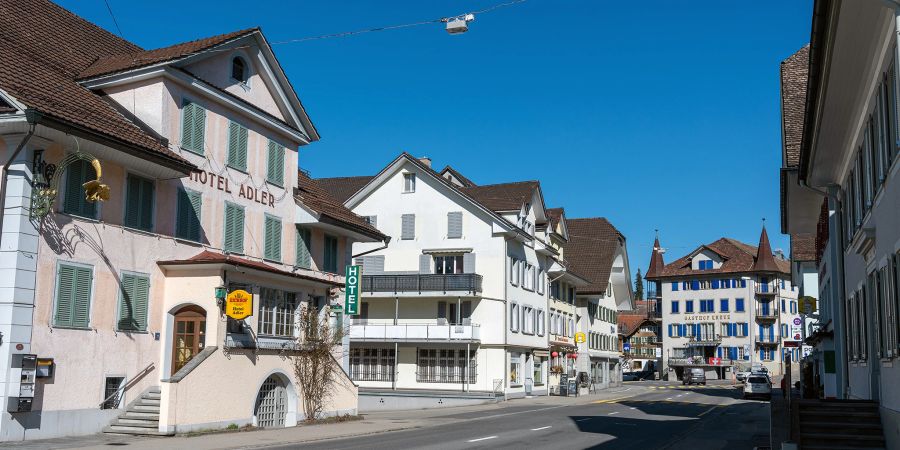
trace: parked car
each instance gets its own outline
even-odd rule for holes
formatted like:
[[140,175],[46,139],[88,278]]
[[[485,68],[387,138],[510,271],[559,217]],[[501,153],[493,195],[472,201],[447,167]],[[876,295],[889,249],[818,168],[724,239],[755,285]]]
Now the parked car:
[[637,375],[639,380],[655,380],[655,371],[649,370],[643,370],[645,371],[636,372],[636,376]]
[[771,382],[768,376],[763,374],[752,374],[747,378],[747,382],[745,383],[743,397],[746,398],[754,398],[752,397],[762,398],[769,400],[771,399],[772,389]]
[[637,372],[624,372],[623,375],[623,381],[639,381],[640,379]]
[[737,371],[735,375],[737,381],[744,382],[751,373],[750,371]]
[[702,368],[689,368],[684,374],[682,378],[683,385],[700,384],[705,385],[706,381],[705,370]]

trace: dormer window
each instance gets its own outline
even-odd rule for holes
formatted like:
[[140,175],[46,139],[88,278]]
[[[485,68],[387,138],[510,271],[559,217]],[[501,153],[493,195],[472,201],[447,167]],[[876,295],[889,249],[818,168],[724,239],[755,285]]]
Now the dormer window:
[[240,57],[234,57],[232,61],[232,78],[244,84],[247,84],[249,77],[249,73],[246,62]]

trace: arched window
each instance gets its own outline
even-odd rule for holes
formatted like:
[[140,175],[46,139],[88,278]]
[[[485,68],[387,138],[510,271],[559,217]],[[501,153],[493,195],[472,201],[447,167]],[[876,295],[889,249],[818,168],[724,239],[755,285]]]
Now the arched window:
[[234,57],[232,61],[232,78],[239,81],[243,83],[247,82],[249,77],[247,67],[245,62],[242,58],[238,57]]

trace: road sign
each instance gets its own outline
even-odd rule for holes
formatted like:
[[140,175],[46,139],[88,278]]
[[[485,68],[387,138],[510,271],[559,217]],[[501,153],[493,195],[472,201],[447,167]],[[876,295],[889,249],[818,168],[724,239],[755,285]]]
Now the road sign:
[[359,315],[359,292],[360,266],[356,265],[347,265],[345,269],[345,315]]
[[655,349],[655,357],[660,358],[662,355],[661,348],[657,347]]
[[629,352],[631,350],[631,346],[629,342],[628,344],[627,342],[623,344],[623,349],[625,352]]
[[793,324],[798,326],[802,323],[800,318],[798,317],[797,317],[793,319]]

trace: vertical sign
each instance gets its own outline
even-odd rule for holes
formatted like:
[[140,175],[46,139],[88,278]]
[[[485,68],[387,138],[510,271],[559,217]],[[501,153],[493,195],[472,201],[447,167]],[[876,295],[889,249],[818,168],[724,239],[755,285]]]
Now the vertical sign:
[[345,269],[345,300],[344,313],[348,315],[359,315],[359,288],[360,266],[356,265],[347,265]]

